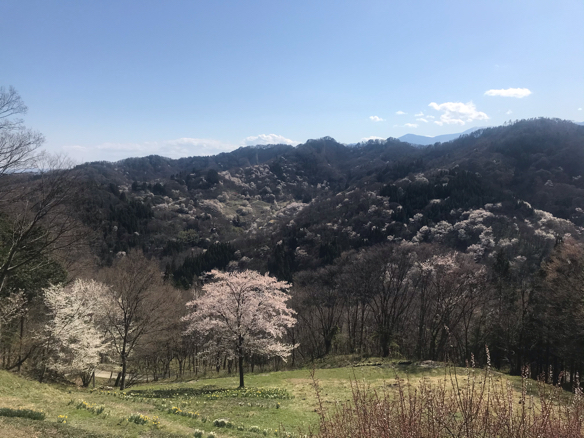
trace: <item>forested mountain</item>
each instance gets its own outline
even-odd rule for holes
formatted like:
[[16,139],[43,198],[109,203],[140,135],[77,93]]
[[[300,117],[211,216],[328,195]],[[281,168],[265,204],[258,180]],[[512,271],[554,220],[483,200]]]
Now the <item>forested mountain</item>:
[[[344,251],[391,240],[426,240],[441,221],[453,226],[469,212],[480,209],[497,217],[534,222],[542,220],[538,210],[553,216],[555,222],[569,228],[584,226],[584,128],[562,120],[536,119],[476,131],[451,142],[420,148],[390,138],[383,142],[373,141],[349,148],[328,137],[309,141],[297,147],[282,145],[244,148],[210,157],[193,157],[174,160],[156,156],[110,163],[90,163],[79,166],[90,188],[84,207],[85,222],[101,232],[100,256],[105,262],[119,251],[138,246],[173,266],[181,265],[185,256],[200,252],[214,242],[231,243],[256,269],[269,269],[289,279],[295,270],[327,264]],[[475,237],[462,240],[450,240],[449,245],[462,251],[478,243]],[[546,233],[566,232],[549,228]]]
[[[164,284],[184,292],[201,287],[201,274],[216,269],[231,271],[249,269],[267,273],[293,284],[291,306],[298,314],[298,324],[287,336],[298,361],[335,353],[353,353],[463,362],[473,353],[479,358],[489,344],[493,364],[517,373],[528,363],[534,376],[552,364],[556,370],[584,371],[584,304],[580,293],[584,274],[583,228],[584,216],[584,127],[567,121],[541,118],[478,130],[449,142],[420,147],[391,138],[346,147],[329,136],[296,146],[282,145],[247,147],[214,156],[170,159],[157,156],[81,164],[75,169],[76,185],[82,190],[71,204],[78,219],[83,223],[98,265],[105,269],[134,249],[142,250],[164,273]],[[197,340],[179,342],[166,359],[197,352]]]

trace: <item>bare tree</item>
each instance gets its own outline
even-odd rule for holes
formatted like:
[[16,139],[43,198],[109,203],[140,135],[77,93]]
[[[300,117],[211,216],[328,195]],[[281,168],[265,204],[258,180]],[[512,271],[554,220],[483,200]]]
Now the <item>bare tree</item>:
[[407,313],[415,297],[415,289],[411,277],[415,259],[412,249],[406,246],[383,245],[376,248],[367,254],[367,262],[372,268],[371,275],[374,281],[367,303],[372,312],[372,316],[376,326],[379,339],[379,346],[383,357],[390,356],[391,346],[395,341]]
[[79,221],[75,217],[72,207],[78,194],[78,176],[71,167],[67,159],[59,156],[39,155],[29,162],[37,168],[34,172],[23,174],[0,175],[0,180],[4,189],[4,199],[0,201],[0,237],[2,244],[0,255],[0,295],[2,295],[8,278],[16,272],[33,273],[54,264],[56,259],[61,263],[66,264],[68,257],[72,255],[73,248],[85,242],[85,235]]
[[178,294],[171,288],[162,284],[162,274],[155,263],[148,260],[141,252],[132,251],[104,272],[103,281],[109,286],[106,303],[105,326],[115,350],[120,358],[122,367],[120,389],[125,389],[128,364],[128,360],[140,342],[149,336],[165,330],[170,322],[169,315],[175,301],[179,299]]
[[0,301],[0,339],[2,334],[3,325],[7,324],[16,318],[20,317],[25,310],[26,301],[22,292],[17,292],[5,298]]
[[341,271],[338,266],[328,266],[313,272],[300,272],[295,279],[295,294],[298,298],[301,306],[299,314],[299,319],[310,328],[309,333],[310,337],[320,336],[324,345],[324,351],[320,354],[328,355],[331,351],[335,337],[339,332],[346,299],[339,292],[339,282]]
[[[57,255],[71,254],[71,247],[82,241],[83,233],[79,233],[79,223],[75,220],[70,207],[73,203],[79,187],[76,175],[69,160],[61,156],[54,156],[38,151],[45,139],[41,134],[25,127],[22,120],[14,117],[26,113],[27,109],[20,96],[13,87],[0,87],[0,296],[6,295],[6,281],[17,272],[23,274],[34,273],[54,263]],[[67,253],[59,252],[67,248]]]
[[486,290],[487,282],[485,268],[475,263],[471,255],[454,252],[435,255],[424,261],[416,264],[415,271],[419,280],[417,306],[417,354],[419,358],[426,358],[434,360],[442,360],[448,354],[457,354],[448,347],[458,347],[458,358],[449,358],[453,360],[464,360],[469,358],[472,352],[471,333],[473,328],[477,330],[482,317],[482,311],[489,298]]
[[29,169],[34,160],[37,149],[41,146],[44,141],[43,135],[29,129],[25,128],[21,119],[14,119],[11,117],[20,114],[26,114],[27,108],[17,91],[11,86],[7,91],[4,87],[0,87],[0,177],[6,174],[19,172]]

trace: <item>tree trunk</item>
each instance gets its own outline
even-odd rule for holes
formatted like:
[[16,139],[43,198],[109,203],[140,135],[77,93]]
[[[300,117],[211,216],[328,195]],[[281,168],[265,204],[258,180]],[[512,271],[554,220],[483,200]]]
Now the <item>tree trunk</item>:
[[242,345],[243,347],[243,338],[240,334],[238,342],[238,364],[239,368],[240,384],[239,388],[244,388],[244,376],[243,363],[243,359],[244,355]]
[[122,390],[122,392],[125,388],[125,382],[127,367],[127,362],[125,354],[122,354],[122,368],[121,377],[120,390]]
[[244,379],[243,360],[243,356],[244,355],[240,354],[238,359],[239,361],[239,371],[240,383],[239,387],[242,388],[244,388]]
[[23,343],[24,320],[24,315],[22,315],[20,321],[20,328],[19,345],[18,366],[18,372],[22,371],[21,370],[22,349]]
[[380,332],[380,334],[379,338],[382,355],[383,358],[389,357],[390,353],[390,348],[391,336],[390,332],[386,329],[382,328]]

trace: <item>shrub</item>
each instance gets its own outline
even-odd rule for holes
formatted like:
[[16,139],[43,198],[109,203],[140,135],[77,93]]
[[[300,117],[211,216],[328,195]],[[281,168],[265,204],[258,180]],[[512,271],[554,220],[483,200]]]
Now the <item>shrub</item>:
[[215,432],[209,432],[208,437],[209,438],[216,438],[216,436]]
[[216,419],[213,421],[213,425],[217,427],[225,427],[226,423],[226,420],[222,419]]
[[204,430],[196,429],[195,429],[193,433],[194,437],[197,438],[202,438],[204,434]]
[[4,408],[0,408],[0,416],[11,417],[17,417],[26,418],[34,420],[45,420],[45,413],[38,411],[26,409],[18,409]]
[[141,425],[146,424],[148,421],[148,417],[138,413],[136,414],[132,414],[127,418],[128,422],[132,422]]
[[139,425],[144,425],[150,423],[157,428],[160,424],[159,418],[156,416],[150,418],[150,417],[143,415],[139,413],[134,413],[129,416],[127,420],[131,422],[135,423]]
[[392,389],[379,392],[355,380],[351,382],[352,392],[352,401],[340,404],[329,413],[325,411],[318,384],[312,371],[313,383],[319,404],[320,428],[319,437],[550,437],[582,437],[584,433],[584,396],[581,388],[577,387],[571,401],[567,401],[560,385],[552,386],[540,380],[537,386],[537,396],[528,395],[528,371],[524,370],[521,393],[519,397],[514,391],[511,383],[494,376],[488,366],[482,374],[468,367],[464,376],[459,376],[455,368],[450,369],[449,373],[438,385],[423,379],[416,386],[399,379]]
[[[85,401],[79,401],[76,405],[76,409],[84,409],[96,415],[99,415],[103,413],[105,409],[105,405],[99,405],[91,404]],[[68,403],[71,404],[75,402],[72,400]]]
[[217,427],[221,427],[232,428],[233,426],[233,425],[230,421],[226,419],[220,418],[221,419],[216,419],[213,421],[213,425]]

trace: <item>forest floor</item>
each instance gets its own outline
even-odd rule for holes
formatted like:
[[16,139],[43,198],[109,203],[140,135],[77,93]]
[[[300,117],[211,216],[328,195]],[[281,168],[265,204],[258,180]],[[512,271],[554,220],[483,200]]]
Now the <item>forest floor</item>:
[[[317,433],[319,417],[317,413],[318,405],[310,369],[297,369],[288,371],[247,373],[245,377],[246,391],[238,390],[239,376],[208,376],[183,381],[169,380],[135,385],[122,392],[109,388],[105,379],[97,379],[95,388],[82,388],[71,385],[43,384],[0,370],[0,408],[27,409],[44,412],[45,420],[0,416],[0,437],[297,437]],[[437,383],[446,380],[448,386],[452,384],[452,369],[438,364],[408,364],[369,359],[366,363],[355,362],[351,366],[316,368],[315,372],[325,409],[332,409],[338,404],[352,400],[352,383],[356,380],[379,392],[395,390],[399,378],[404,387],[413,386],[421,379]],[[520,378],[500,375],[509,380],[519,392]],[[466,373],[464,369],[457,368],[456,373],[462,375]]]

